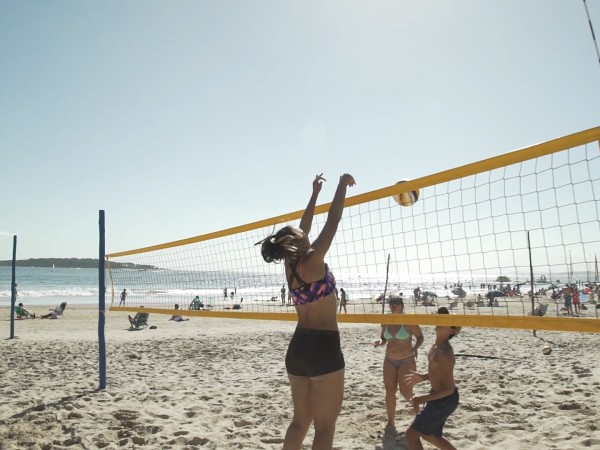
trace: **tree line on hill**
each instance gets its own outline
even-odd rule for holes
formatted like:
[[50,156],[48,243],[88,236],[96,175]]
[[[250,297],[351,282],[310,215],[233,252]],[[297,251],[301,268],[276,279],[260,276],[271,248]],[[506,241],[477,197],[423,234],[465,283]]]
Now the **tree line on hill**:
[[[16,260],[16,266],[19,267],[68,268],[98,268],[98,259],[88,258],[30,258],[32,259]],[[148,265],[142,265],[130,263],[126,263],[111,262],[111,268],[122,268],[143,269],[148,270],[157,268],[156,266]],[[0,260],[0,266],[12,266],[12,260]]]

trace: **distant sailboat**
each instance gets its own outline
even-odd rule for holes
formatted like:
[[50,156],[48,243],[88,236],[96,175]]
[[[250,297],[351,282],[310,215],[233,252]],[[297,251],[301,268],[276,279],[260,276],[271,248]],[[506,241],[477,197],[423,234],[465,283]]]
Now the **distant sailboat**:
[[55,264],[52,264],[52,270],[56,269],[55,268]]

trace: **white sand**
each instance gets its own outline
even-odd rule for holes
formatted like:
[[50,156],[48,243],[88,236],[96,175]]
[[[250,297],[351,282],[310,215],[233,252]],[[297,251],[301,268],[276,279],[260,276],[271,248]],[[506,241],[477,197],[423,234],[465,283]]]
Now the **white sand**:
[[[176,324],[164,316],[152,314],[148,323],[158,328],[129,332],[125,313],[108,312],[106,324],[108,389],[98,392],[97,309],[84,306],[68,307],[62,319],[15,321],[17,339],[9,340],[8,309],[0,309],[0,449],[120,448],[153,449],[279,449],[292,413],[289,388],[283,360],[295,323],[196,318]],[[460,449],[559,449],[600,448],[600,335],[575,333],[539,332],[535,339],[530,331],[466,329],[452,342],[456,353],[504,358],[457,357],[456,376],[462,403],[446,425],[446,436]],[[346,361],[346,392],[334,442],[335,449],[406,449],[402,439],[383,438],[385,419],[382,373],[383,349],[374,349],[371,343],[378,338],[379,326],[341,324],[342,343]],[[399,431],[409,426],[412,417],[405,405],[399,402],[397,424]],[[433,327],[424,327],[426,349],[433,341]],[[554,348],[550,356],[541,355],[544,344]],[[418,360],[419,371],[425,369],[425,351]],[[303,448],[310,449],[311,431]],[[426,391],[425,384],[417,392]]]

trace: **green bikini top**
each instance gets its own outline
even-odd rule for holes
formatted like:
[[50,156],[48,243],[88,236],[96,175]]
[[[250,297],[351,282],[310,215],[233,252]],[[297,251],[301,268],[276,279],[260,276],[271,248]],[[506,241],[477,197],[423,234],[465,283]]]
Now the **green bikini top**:
[[410,338],[410,333],[405,329],[403,325],[401,325],[401,326],[395,335],[391,335],[389,331],[388,330],[388,326],[387,325],[385,329],[383,335],[386,340],[389,341],[393,339],[400,340],[405,340]]

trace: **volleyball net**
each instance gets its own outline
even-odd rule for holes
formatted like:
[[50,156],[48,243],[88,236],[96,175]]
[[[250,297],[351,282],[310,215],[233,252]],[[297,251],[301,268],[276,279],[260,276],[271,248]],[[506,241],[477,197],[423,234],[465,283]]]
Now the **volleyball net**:
[[[326,260],[336,277],[338,290],[344,289],[348,302],[339,315],[340,322],[420,324],[600,332],[597,304],[600,283],[597,259],[600,248],[600,126],[557,139],[403,183],[390,179],[388,186],[346,199],[343,217]],[[286,224],[298,226],[303,209],[272,218],[181,240],[107,255],[109,290],[112,294],[111,309],[172,314],[179,304],[178,315],[278,320],[296,320],[296,314],[289,295],[283,264],[265,264],[256,243]],[[317,205],[310,238],[315,239],[325,223],[329,204]],[[406,315],[386,315],[389,296],[403,296]],[[400,206],[393,196],[414,190],[419,192],[419,200],[410,206]],[[565,287],[572,288],[580,303],[568,308],[565,304]],[[430,314],[445,305],[451,315]],[[119,305],[122,289],[127,289],[126,303]],[[308,199],[311,187],[308,179],[305,190]]]

